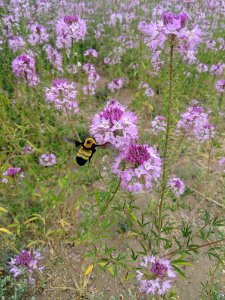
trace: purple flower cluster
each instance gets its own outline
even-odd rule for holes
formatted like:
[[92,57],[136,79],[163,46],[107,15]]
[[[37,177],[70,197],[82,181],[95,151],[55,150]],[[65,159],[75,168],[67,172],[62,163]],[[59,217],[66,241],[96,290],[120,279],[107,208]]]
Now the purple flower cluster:
[[70,83],[65,79],[59,79],[57,78],[52,81],[52,87],[50,88],[46,88],[45,91],[46,98],[48,102],[54,104],[55,108],[58,110],[65,111],[63,112],[77,114],[79,110],[78,108],[77,97],[77,92],[75,83]]
[[126,53],[126,48],[121,45],[117,46],[119,47],[114,47],[107,57],[104,58],[104,63],[108,65],[114,65],[118,64],[122,62],[122,58],[125,53]]
[[184,193],[185,189],[185,185],[183,181],[179,178],[176,178],[174,177],[170,179],[167,184],[171,189],[172,191],[175,195],[177,197],[181,196]]
[[84,65],[83,68],[83,69],[86,74],[90,74],[91,72],[96,71],[95,66],[93,64],[89,63],[88,63]]
[[197,106],[197,102],[195,101],[193,106],[189,107],[185,113],[181,114],[181,118],[178,122],[176,128],[177,135],[181,133],[185,134],[189,139],[195,139],[201,142],[207,141],[208,140],[213,137],[214,137],[215,133],[214,126],[210,124],[208,119],[209,115],[205,113],[203,108],[199,106]]
[[144,162],[149,160],[150,156],[146,145],[131,144],[129,150],[126,157],[125,158],[126,161],[132,163],[130,164],[138,166],[140,165],[144,163]]
[[43,44],[49,41],[49,36],[46,31],[46,28],[43,26],[37,23],[34,24],[33,23],[30,27],[31,34],[29,35],[28,40],[31,45],[34,46],[38,44]]
[[225,80],[220,80],[216,82],[215,87],[216,91],[219,93],[225,93]]
[[49,61],[58,71],[63,72],[62,63],[62,58],[60,53],[50,45],[47,45],[45,49],[47,56],[47,57]]
[[139,88],[144,89],[144,94],[148,97],[153,97],[155,93],[154,93],[153,89],[149,86],[149,84],[145,82],[141,82],[141,85],[140,83]]
[[96,50],[94,49],[89,49],[84,52],[84,56],[94,57],[97,58],[98,56],[98,54]]
[[178,35],[180,31],[186,27],[189,16],[185,13],[175,14],[171,12],[167,12],[162,15],[163,20],[163,24],[164,26],[163,31],[166,35],[175,34],[173,35]]
[[171,265],[169,260],[161,259],[157,258],[153,256],[145,256],[140,264],[142,268],[142,269],[137,271],[137,278],[141,285],[141,286],[140,290],[148,295],[149,294],[154,295],[158,294],[159,295],[164,295],[167,291],[167,290],[171,288],[172,278],[173,278],[177,277]]
[[71,74],[78,74],[78,70],[81,65],[80,64],[79,62],[76,66],[76,64],[71,64],[67,65],[67,69],[66,67],[68,73]]
[[116,78],[114,79],[110,82],[108,84],[108,88],[113,94],[116,90],[117,91],[123,87],[124,83],[124,79],[120,78]]
[[119,155],[115,160],[112,170],[121,180],[121,187],[130,192],[139,192],[153,188],[153,183],[157,182],[158,178],[160,177],[161,171],[161,160],[156,149],[147,145],[132,144],[132,142],[128,147],[121,151]]
[[221,76],[223,73],[225,66],[225,64],[220,62],[218,64],[212,65],[212,67],[210,69],[210,74],[216,76]]
[[3,174],[3,176],[15,177],[16,175],[17,174],[21,172],[21,168],[13,167],[11,167],[7,169]]
[[117,102],[117,101],[113,99],[108,101],[104,109],[99,113],[95,115],[91,123],[90,132],[96,140],[98,144],[102,144],[108,142],[118,149],[122,149],[126,146],[132,141],[135,141],[138,137],[138,131],[136,123],[137,118],[133,112],[129,112],[126,107]]
[[167,12],[162,15],[162,20],[155,22],[153,21],[149,24],[143,21],[139,23],[138,28],[144,36],[144,40],[146,44],[153,52],[163,48],[166,41],[171,38],[175,40],[178,49],[182,55],[186,58],[190,60],[190,54],[194,55],[194,51],[201,40],[201,31],[197,26],[190,31],[187,27],[187,23],[189,16],[185,13],[175,14],[171,12]]
[[34,58],[30,56],[25,54],[22,54],[18,56],[12,61],[12,67],[13,73],[19,78],[24,78],[28,85],[32,87],[38,85],[39,83],[39,78],[37,75],[36,71],[35,62]]
[[48,166],[46,167],[54,165],[57,163],[56,156],[53,154],[42,154],[39,158],[39,164],[43,166]]
[[35,152],[35,150],[33,149],[34,148],[29,145],[25,145],[23,148],[24,153],[27,154],[31,154]]
[[35,283],[35,279],[31,277],[35,270],[39,270],[41,273],[44,268],[44,266],[39,265],[39,261],[42,259],[40,253],[36,251],[35,250],[31,252],[31,251],[22,250],[20,254],[14,258],[11,258],[11,262],[10,260],[9,264],[11,267],[10,271],[13,275],[15,278],[20,275],[25,274],[29,276],[29,282],[33,284]]
[[24,177],[24,174],[22,173],[21,172],[21,168],[13,167],[9,167],[6,171],[2,173],[3,178],[2,178],[1,182],[6,183],[8,183],[8,178],[15,178],[17,174],[19,174],[20,172],[20,177]]
[[167,123],[166,122],[166,118],[163,116],[159,115],[154,118],[154,119],[151,123],[151,131],[152,131],[154,135],[158,135],[161,132],[165,132],[166,130]]
[[86,95],[92,96],[95,95],[95,91],[97,87],[97,83],[100,79],[100,77],[96,70],[94,65],[88,63],[83,66],[83,70],[84,70],[87,75],[88,73],[88,85],[83,87],[83,94]]
[[75,16],[65,16],[65,17],[59,20],[56,25],[56,33],[57,37],[56,42],[57,47],[61,49],[64,48],[69,49],[73,46],[72,45],[73,42],[77,42],[84,39],[87,32],[86,23],[86,21],[79,18]]
[[200,63],[197,68],[198,72],[200,73],[204,73],[208,71],[208,66],[206,64]]
[[26,45],[26,44],[22,36],[14,36],[10,38],[9,39],[9,46],[12,51],[15,52],[25,47]]

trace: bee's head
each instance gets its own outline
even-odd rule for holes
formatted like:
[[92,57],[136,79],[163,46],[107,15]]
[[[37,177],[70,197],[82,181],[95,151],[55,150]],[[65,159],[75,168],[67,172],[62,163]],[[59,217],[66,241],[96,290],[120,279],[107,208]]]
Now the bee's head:
[[90,138],[85,139],[84,143],[84,147],[89,149],[93,148],[96,144],[96,142],[94,138],[90,137]]

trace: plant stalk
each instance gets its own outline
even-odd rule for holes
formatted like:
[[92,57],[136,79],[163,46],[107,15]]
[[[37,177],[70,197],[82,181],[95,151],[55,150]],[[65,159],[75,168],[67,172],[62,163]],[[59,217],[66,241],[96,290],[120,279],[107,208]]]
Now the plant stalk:
[[172,103],[173,97],[173,67],[174,45],[174,35],[171,36],[170,45],[169,66],[169,98],[167,110],[167,124],[166,131],[164,148],[163,153],[163,162],[162,183],[162,187],[159,206],[158,211],[158,252],[160,252],[160,242],[162,223],[162,213],[163,203],[166,195],[167,185],[168,169],[169,167],[168,162],[169,164],[168,155],[168,150],[170,134],[171,120]]

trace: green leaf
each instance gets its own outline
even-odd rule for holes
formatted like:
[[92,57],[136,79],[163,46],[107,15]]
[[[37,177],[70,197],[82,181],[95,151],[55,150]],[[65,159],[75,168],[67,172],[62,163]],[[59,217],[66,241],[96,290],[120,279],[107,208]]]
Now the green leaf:
[[92,264],[90,265],[89,265],[84,274],[86,276],[91,273],[94,267],[94,265]]
[[3,232],[8,234],[12,234],[13,233],[8,230],[9,229],[4,228],[0,228],[0,232]]
[[8,212],[5,208],[1,207],[0,206],[0,211],[4,212]]
[[178,268],[177,266],[173,265],[172,265],[175,271],[181,275],[181,278],[182,276],[185,280],[186,278],[186,277],[183,271]]
[[187,266],[191,266],[193,265],[189,262],[185,260],[179,259],[171,261],[171,264],[174,265],[182,265]]

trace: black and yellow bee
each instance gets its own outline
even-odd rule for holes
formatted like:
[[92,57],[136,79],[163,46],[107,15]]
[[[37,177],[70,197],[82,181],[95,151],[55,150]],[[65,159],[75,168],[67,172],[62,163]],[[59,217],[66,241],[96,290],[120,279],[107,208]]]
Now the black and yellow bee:
[[93,155],[96,151],[96,149],[95,148],[99,146],[103,146],[106,144],[99,145],[97,144],[95,139],[92,137],[88,137],[82,142],[80,142],[74,139],[66,138],[66,142],[67,141],[75,144],[76,147],[79,147],[79,150],[77,151],[76,158],[77,163],[81,166],[82,166],[88,161],[90,162]]

